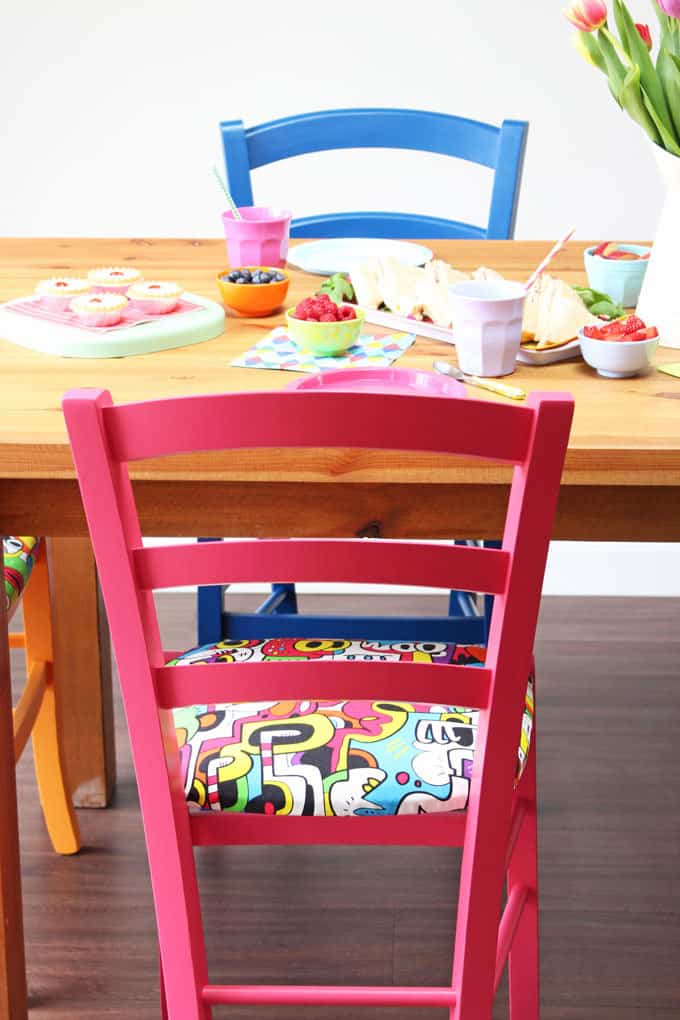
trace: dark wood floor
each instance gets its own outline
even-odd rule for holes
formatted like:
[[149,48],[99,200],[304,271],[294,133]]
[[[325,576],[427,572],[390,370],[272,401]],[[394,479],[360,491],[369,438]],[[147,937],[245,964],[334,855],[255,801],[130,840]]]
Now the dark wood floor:
[[[538,640],[540,743],[542,986],[542,1020],[678,1020],[680,1003],[680,604],[669,599],[545,599]],[[198,851],[213,981],[445,984],[449,975],[459,852],[445,849],[238,848]],[[59,859],[51,853],[40,815],[30,762],[20,763],[19,784],[29,982],[33,1020],[145,1020],[159,1015],[153,918],[142,832],[124,724],[118,710],[119,793],[111,810],[79,812],[86,848],[77,858]],[[193,623],[189,596],[166,596],[162,615],[172,648],[192,643]],[[355,1020],[352,1010],[224,1010],[214,1014],[239,1020],[300,1020],[317,1015],[325,1020]],[[445,1016],[445,1011],[356,1010],[356,1017],[413,1020]],[[499,995],[496,1017],[507,1015]]]

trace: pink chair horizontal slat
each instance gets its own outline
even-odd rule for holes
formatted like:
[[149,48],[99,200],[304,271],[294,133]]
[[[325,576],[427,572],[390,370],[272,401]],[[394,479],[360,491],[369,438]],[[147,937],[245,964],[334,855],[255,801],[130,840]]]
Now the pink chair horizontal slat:
[[275,1005],[322,1006],[342,1005],[358,1007],[365,1006],[390,1006],[452,1008],[457,998],[450,987],[388,986],[329,986],[262,985],[256,986],[242,985],[226,986],[208,985],[203,990],[204,1001],[209,1004]]
[[169,709],[188,705],[259,701],[351,700],[362,699],[439,704],[481,709],[487,706],[491,673],[485,668],[421,662],[351,661],[291,661],[200,664],[157,668],[154,672],[157,696],[160,707]]
[[187,544],[136,549],[133,554],[138,583],[142,589],[159,589],[188,584],[213,584],[282,581],[352,583],[367,583],[432,587],[499,594],[505,590],[509,556],[505,551],[472,547],[400,542],[376,539],[311,539],[294,541],[273,539]]
[[193,846],[226,845],[346,845],[463,846],[467,813],[462,812],[421,814],[415,819],[410,815],[363,818],[352,817],[270,816],[251,813],[207,812],[191,814],[190,821]]
[[518,464],[525,458],[533,416],[529,409],[478,400],[363,393],[321,392],[270,392],[174,398],[154,403],[146,402],[102,408],[112,459],[123,462],[180,453],[231,448],[338,447],[424,451],[450,453]]

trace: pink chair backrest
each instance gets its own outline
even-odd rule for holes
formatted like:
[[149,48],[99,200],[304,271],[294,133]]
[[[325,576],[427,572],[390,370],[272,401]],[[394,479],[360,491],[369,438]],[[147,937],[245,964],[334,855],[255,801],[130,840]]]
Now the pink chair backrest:
[[[160,708],[225,699],[225,669],[229,669],[229,699],[358,697],[378,688],[381,696],[483,708],[479,762],[484,762],[486,723],[507,733],[506,775],[511,775],[514,737],[519,728],[526,677],[529,670],[544,569],[573,409],[572,397],[560,393],[532,394],[526,407],[472,399],[344,392],[291,392],[228,394],[178,398],[114,406],[107,391],[84,390],[67,393],[63,404],[126,698],[139,709],[139,726],[145,728]],[[235,448],[279,448],[284,447],[346,447],[460,454],[515,464],[501,550],[362,539],[310,540],[253,540],[144,549],[126,463],[173,453]],[[320,663],[280,663],[273,673],[265,662],[165,670],[151,590],[175,585],[281,580],[419,585],[490,593],[496,596],[485,669],[410,663]]]

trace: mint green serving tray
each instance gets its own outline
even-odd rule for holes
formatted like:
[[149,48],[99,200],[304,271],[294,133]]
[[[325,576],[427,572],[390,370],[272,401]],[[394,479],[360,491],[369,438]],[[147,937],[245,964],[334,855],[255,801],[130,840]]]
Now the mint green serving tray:
[[34,318],[11,311],[7,304],[0,306],[0,337],[18,345],[56,356],[84,358],[111,358],[146,354],[203,342],[221,335],[225,327],[225,314],[222,306],[201,296],[185,293],[186,300],[203,307],[177,315],[161,315],[151,321],[105,333],[98,334],[72,326]]

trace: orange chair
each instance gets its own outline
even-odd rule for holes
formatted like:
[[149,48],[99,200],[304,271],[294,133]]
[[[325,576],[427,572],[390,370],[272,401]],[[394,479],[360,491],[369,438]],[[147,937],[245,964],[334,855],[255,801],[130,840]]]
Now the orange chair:
[[9,634],[9,648],[25,648],[27,680],[23,691],[13,711],[15,763],[19,759],[29,739],[32,735],[34,760],[43,815],[54,850],[63,855],[77,854],[81,845],[80,835],[66,774],[58,699],[54,684],[52,627],[49,576],[45,542],[31,536],[13,536],[3,539],[3,563],[8,619],[12,618],[21,602],[23,608],[24,632]]

